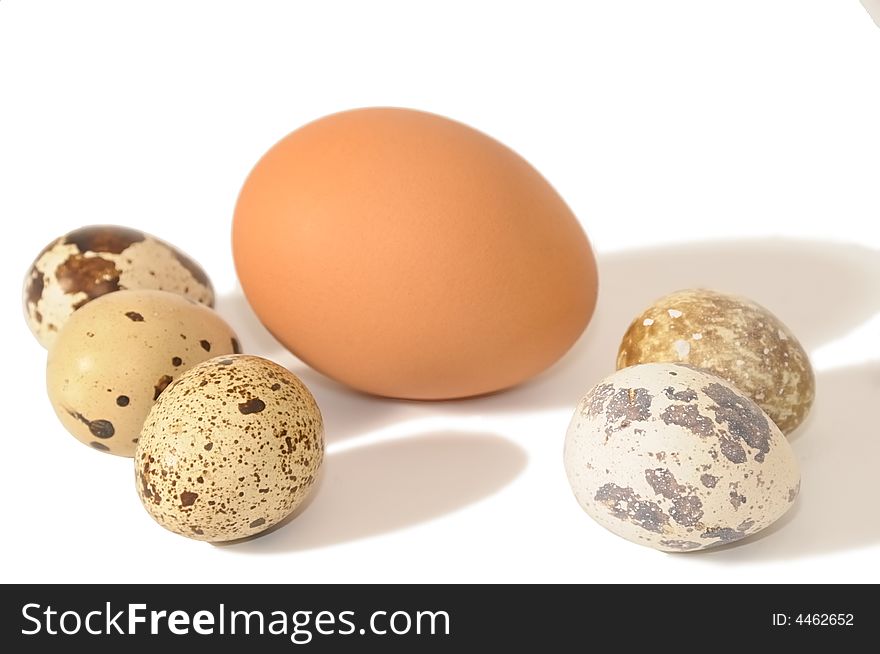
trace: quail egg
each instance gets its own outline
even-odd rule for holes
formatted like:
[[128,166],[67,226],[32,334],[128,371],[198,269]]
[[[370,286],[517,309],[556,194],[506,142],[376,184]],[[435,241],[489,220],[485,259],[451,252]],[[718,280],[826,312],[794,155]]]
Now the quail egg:
[[617,368],[652,362],[683,362],[705,369],[728,380],[758,404],[785,434],[791,433],[804,421],[814,400],[815,380],[808,356],[793,333],[771,312],[749,299],[709,290],[696,289],[676,292],[657,300],[633,321],[623,338],[618,353]]
[[178,534],[199,540],[217,542],[237,539],[262,532],[286,518],[308,495],[322,462],[324,448],[322,416],[312,395],[296,376],[277,364],[256,356],[240,355],[215,358],[197,365],[170,386],[153,406],[143,428],[135,457],[137,490],[144,507],[160,525]]
[[93,299],[117,290],[153,289],[173,292],[208,306],[213,306],[214,294],[211,283],[201,267],[178,249],[154,237],[134,229],[109,225],[82,227],[53,241],[37,257],[26,276],[23,295],[26,322],[40,343],[47,348],[53,343],[62,327],[72,313]]
[[145,418],[153,404],[168,385],[193,365],[219,354],[229,354],[240,350],[235,334],[219,315],[209,308],[168,292],[145,290],[125,290],[99,297],[71,315],[49,352],[47,364],[47,389],[53,408],[68,431],[81,441],[98,450],[124,456],[132,456]]
[[681,364],[653,363],[624,368],[603,380],[581,399],[569,427],[564,446],[564,464],[571,487],[582,508],[603,527],[628,540],[660,550],[678,552],[699,550],[731,543],[762,530],[782,516],[794,502],[801,486],[798,466],[789,442],[757,404],[728,382],[705,371]]

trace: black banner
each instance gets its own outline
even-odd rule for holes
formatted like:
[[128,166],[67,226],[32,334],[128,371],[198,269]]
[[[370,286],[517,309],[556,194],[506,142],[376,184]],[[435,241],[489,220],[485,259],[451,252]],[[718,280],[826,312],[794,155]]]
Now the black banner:
[[340,651],[379,648],[383,651],[450,651],[454,648],[488,645],[494,648],[574,648],[588,650],[612,643],[628,649],[640,645],[675,649],[680,646],[719,649],[740,646],[749,648],[806,641],[841,645],[872,641],[879,631],[874,588],[842,586],[585,585],[573,586],[526,585],[492,586],[216,585],[212,586],[120,585],[86,586],[34,585],[4,587],[2,602],[2,641],[5,651],[22,651],[27,646],[43,652],[81,646],[90,652],[115,651],[128,642],[162,647],[162,651],[187,651],[196,646],[251,648],[247,651]]

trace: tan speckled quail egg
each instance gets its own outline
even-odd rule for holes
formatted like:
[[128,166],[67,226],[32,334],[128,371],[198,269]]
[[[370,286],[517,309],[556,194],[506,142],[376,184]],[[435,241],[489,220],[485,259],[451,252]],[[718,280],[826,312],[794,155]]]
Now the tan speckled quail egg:
[[73,314],[50,349],[47,364],[47,390],[54,409],[67,430],[81,441],[98,450],[124,456],[133,456],[143,422],[154,402],[168,385],[192,366],[216,355],[238,352],[240,348],[234,332],[212,309],[165,291],[129,290],[111,293],[94,300]]
[[676,292],[657,300],[632,322],[622,340],[618,353],[617,368],[652,362],[682,362],[706,369],[731,382],[759,405],[785,434],[791,433],[805,419],[814,400],[815,388],[814,375],[807,354],[791,331],[777,318],[765,308],[748,299],[709,290],[695,289]]
[[307,497],[322,462],[324,448],[322,416],[312,395],[296,376],[277,364],[256,356],[242,355],[214,358],[195,367],[169,387],[154,406],[144,426],[135,457],[137,491],[145,508],[160,525],[183,536],[211,542],[234,540],[260,533],[286,518]]
[[730,543],[760,531],[784,515],[799,493],[800,477],[795,456],[786,438],[758,406],[724,379],[690,366],[666,362],[633,366],[614,373],[590,390],[580,401],[567,432],[564,451],[565,468],[574,494],[584,510],[602,526],[630,541],[665,551],[693,551]]
[[37,257],[26,276],[23,297],[26,322],[40,343],[48,349],[70,315],[93,299],[116,290],[163,290],[175,293],[209,306],[213,306],[214,292],[208,277],[200,266],[178,249],[152,236],[130,228],[108,225],[82,227],[53,241]]

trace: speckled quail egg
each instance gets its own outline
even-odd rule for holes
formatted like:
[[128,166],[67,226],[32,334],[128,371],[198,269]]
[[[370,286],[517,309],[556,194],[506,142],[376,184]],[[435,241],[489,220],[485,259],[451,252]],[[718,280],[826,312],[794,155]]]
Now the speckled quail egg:
[[76,438],[98,450],[124,456],[133,456],[143,422],[154,402],[168,385],[192,366],[216,355],[238,352],[240,348],[234,332],[212,309],[168,292],[140,290],[116,292],[97,298],[72,315],[49,351],[47,366],[47,388],[50,400],[62,423]]
[[118,290],[164,290],[178,294],[200,303],[213,307],[214,295],[211,283],[201,267],[178,249],[152,236],[130,228],[108,225],[82,227],[53,241],[36,258],[25,279],[23,298],[27,324],[40,343],[47,348],[51,346],[61,328],[73,312],[99,296]]
[[137,491],[145,508],[160,525],[180,535],[211,542],[234,540],[260,533],[286,518],[308,495],[322,462],[324,448],[322,416],[312,395],[294,374],[272,362],[256,356],[243,355],[214,358],[198,365],[172,384],[154,405],[144,425],[135,458]]
[[622,340],[618,353],[617,368],[652,362],[682,362],[706,369],[731,382],[759,405],[785,434],[791,433],[804,421],[814,400],[815,388],[814,375],[807,354],[791,331],[769,311],[749,299],[709,290],[695,289],[676,292],[657,300],[632,322]]
[[574,494],[585,511],[600,524],[625,539],[660,550],[677,552],[698,550],[733,542],[762,530],[783,515],[799,495],[800,479],[797,462],[787,439],[759,406],[728,382],[705,371],[683,364],[655,363],[628,367],[605,378],[581,399],[569,427],[565,441],[564,464]]

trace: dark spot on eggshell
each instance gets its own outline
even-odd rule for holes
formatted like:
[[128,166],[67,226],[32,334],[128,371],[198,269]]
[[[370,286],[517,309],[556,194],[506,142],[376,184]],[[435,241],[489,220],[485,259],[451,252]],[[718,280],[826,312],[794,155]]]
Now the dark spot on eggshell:
[[252,398],[244,402],[238,404],[239,411],[243,414],[247,415],[248,414],[259,413],[265,409],[265,403],[259,398]]
[[768,421],[761,410],[750,400],[738,394],[728,387],[718,383],[713,383],[702,389],[716,404],[712,409],[715,413],[717,424],[726,423],[728,432],[733,439],[741,439],[752,448],[759,450],[754,459],[759,463],[764,461],[764,457],[770,450],[770,441],[771,433]]
[[209,442],[204,445],[204,450],[209,451],[213,448],[213,443],[211,442]]
[[686,527],[691,527],[697,525],[703,517],[702,502],[696,495],[683,495],[674,499],[672,508],[669,510],[669,514],[676,523]]
[[97,438],[106,439],[110,438],[114,435],[115,431],[114,427],[110,421],[102,419],[90,420],[80,413],[73,410],[68,409],[67,413],[72,417],[86,425],[89,429],[90,433]]
[[606,408],[606,416],[609,422],[615,422],[622,418],[626,421],[644,421],[650,418],[650,410],[652,397],[646,388],[620,388],[609,401]]
[[716,485],[719,478],[709,474],[702,474],[700,478],[703,485],[708,488],[714,488]]
[[[43,273],[39,271],[35,266],[30,269],[25,295],[27,304],[36,305],[41,298],[44,288],[45,279]],[[39,316],[38,322],[41,322],[43,316]]]
[[199,494],[189,491],[185,491],[180,494],[181,505],[184,507],[187,507],[192,505],[196,500]]
[[714,527],[706,529],[701,535],[701,538],[706,539],[719,539],[716,541],[720,544],[732,543],[743,538],[748,534],[743,531],[726,527]]
[[266,523],[264,518],[258,518],[250,523],[249,526],[251,528],[255,528],[261,526]]
[[144,322],[144,318],[140,313],[133,311],[129,311],[125,313],[128,318],[134,322]]
[[153,401],[157,400],[161,394],[173,380],[172,376],[167,375],[163,375],[157,382],[154,387],[154,392]]
[[668,425],[675,425],[683,427],[697,435],[705,437],[712,436],[715,432],[715,428],[711,419],[702,415],[696,405],[670,405],[660,413],[660,419]]
[[668,499],[673,499],[679,495],[687,491],[686,487],[678,484],[672,473],[667,469],[661,468],[645,470],[645,478],[648,483],[656,493]]
[[[142,495],[156,505],[161,504],[161,497],[154,485],[151,482],[151,464],[152,456],[149,460],[145,461],[141,469],[136,469],[136,476],[140,479],[142,486]],[[146,458],[146,454],[142,458]]]
[[608,401],[605,408],[606,424],[605,432],[608,437],[612,434],[628,427],[635,421],[645,421],[651,417],[650,409],[653,398],[646,388],[619,388]]
[[129,228],[105,225],[82,228],[69,233],[65,238],[64,243],[75,245],[81,253],[90,252],[120,254],[131,245],[145,240],[145,235],[141,232]]
[[789,502],[793,502],[796,498],[799,493],[800,487],[800,482],[796,487],[790,488],[788,492],[788,498]]
[[231,342],[233,353],[238,354],[240,354],[242,350],[241,349],[239,342],[235,337],[231,337]]
[[734,510],[738,510],[740,506],[747,502],[747,498],[743,495],[734,490],[729,493],[729,503],[733,506]]
[[271,390],[276,391],[280,390],[281,386],[282,385],[278,383],[274,383],[271,387]]
[[673,502],[673,506],[669,511],[669,515],[675,522],[684,526],[695,526],[703,516],[702,503],[699,498],[692,494],[687,486],[678,483],[670,470],[663,468],[645,470],[645,479],[656,493]]
[[119,395],[116,399],[116,404],[121,407],[125,407],[129,405],[130,401],[129,397],[125,395]]
[[210,342],[204,339],[200,340],[200,342],[201,347],[207,352],[210,352],[211,348],[211,346]]
[[606,507],[613,516],[622,520],[629,521],[646,530],[657,533],[662,533],[667,526],[669,518],[657,503],[643,499],[631,487],[621,487],[613,483],[607,483],[596,491],[594,499]]
[[81,254],[73,254],[57,267],[54,274],[62,291],[68,294],[84,293],[86,297],[75,304],[73,308],[78,309],[91,300],[106,294],[120,289],[119,284],[120,273],[113,262],[97,256],[87,257]]
[[720,449],[725,458],[734,463],[740,464],[746,462],[746,453],[744,448],[725,431],[722,431],[719,435]]
[[680,551],[688,551],[700,548],[702,545],[693,541],[679,540],[671,539],[673,540],[661,540],[660,544],[665,547]]
[[584,403],[582,411],[586,416],[593,417],[603,412],[605,403],[613,394],[615,390],[613,384],[600,384],[592,389],[584,399]]
[[664,393],[668,399],[686,402],[690,402],[697,399],[697,394],[695,390],[691,389],[687,389],[676,392],[671,386],[664,389]]
[[93,448],[100,451],[107,452],[109,451],[109,448],[105,445],[99,442],[93,441],[88,444]]

